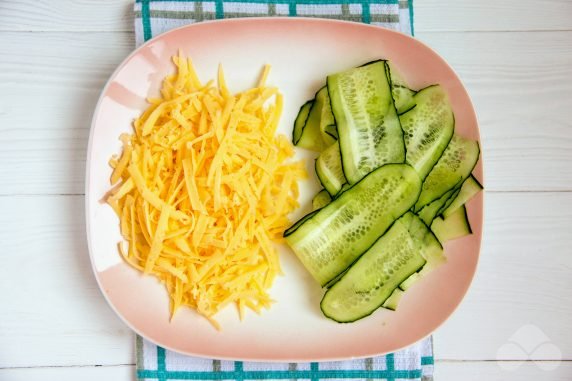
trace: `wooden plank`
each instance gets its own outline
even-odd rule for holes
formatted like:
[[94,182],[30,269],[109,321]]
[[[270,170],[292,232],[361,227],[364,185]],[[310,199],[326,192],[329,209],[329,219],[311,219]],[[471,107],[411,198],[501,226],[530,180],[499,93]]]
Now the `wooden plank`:
[[9,31],[133,31],[133,0],[100,0],[96,1],[82,0],[5,0],[0,3],[0,30]]
[[570,252],[572,241],[572,193],[488,193],[485,199],[485,222],[482,251],[477,274],[466,298],[456,312],[435,335],[435,351],[438,359],[517,360],[554,358],[572,359],[572,332],[569,328],[572,317],[572,278],[570,274],[572,259]]
[[572,159],[572,110],[569,106],[572,101],[572,81],[563,80],[572,77],[572,32],[549,32],[543,33],[420,33],[418,38],[427,43],[446,59],[457,72],[470,93],[479,118],[484,156],[486,185],[489,190],[572,190],[572,167],[566,164]]
[[0,194],[62,194],[83,194],[85,161],[88,135],[93,112],[103,86],[116,67],[130,52],[134,45],[133,35],[126,33],[14,33],[0,32],[4,53],[0,58],[0,108],[0,177],[11,181],[4,181]]
[[435,380],[442,381],[480,381],[484,380],[489,381],[569,381],[572,373],[572,362],[566,362],[557,363],[549,362],[475,362],[471,361],[449,362],[437,361],[435,365]]
[[99,289],[92,272],[87,248],[84,224],[83,197],[79,196],[21,196],[17,197],[0,197],[0,240],[2,244],[0,274],[0,322],[0,368],[7,367],[70,365],[127,364],[134,362],[134,335],[108,307]]
[[[443,0],[426,0],[415,2],[415,27],[417,31],[504,31],[527,30],[572,30],[572,20],[569,16],[572,12],[572,2],[564,0],[545,0],[541,2],[534,0],[483,0],[479,1],[461,0],[452,2]],[[133,31],[132,10],[132,0],[75,1],[71,0],[5,0],[0,3],[0,30],[18,31]]]
[[0,369],[0,379],[4,380],[19,381],[43,381],[47,380],[70,381],[75,381],[79,380],[86,381],[117,380],[115,381],[128,380],[135,380],[135,365],[120,365],[118,366],[108,366],[66,367],[50,367],[22,368]]
[[467,0],[457,1],[435,0],[414,1],[415,19],[415,27],[418,32],[435,31],[518,31],[547,30],[572,30],[572,24],[572,2],[565,0],[544,0],[540,2],[535,0],[483,0],[477,1]]
[[[83,196],[6,196],[0,198],[0,241],[3,245],[0,251],[0,289],[11,291],[0,293],[0,368],[55,365],[127,364],[133,362],[133,334],[113,313],[99,291],[90,269],[84,229]],[[482,258],[475,281],[466,299],[456,313],[437,333],[435,339],[437,359],[468,359],[481,360],[543,358],[546,352],[535,352],[530,355],[513,346],[503,347],[518,329],[531,323],[542,330],[565,359],[572,359],[572,331],[568,328],[572,317],[572,280],[569,275],[572,262],[569,249],[572,245],[572,193],[493,193],[486,196],[486,223]]]
[[[572,32],[548,32],[544,33],[420,33],[419,38],[431,45],[449,61],[464,81],[474,101],[481,123],[487,189],[496,191],[529,190],[572,190],[572,138],[572,109],[569,105],[572,97],[572,47]],[[0,60],[0,178],[9,179],[0,190],[0,194],[79,194],[83,192],[83,173],[86,143],[92,112],[104,83],[115,67],[133,48],[133,36],[126,33],[22,33],[0,32],[4,52]]]

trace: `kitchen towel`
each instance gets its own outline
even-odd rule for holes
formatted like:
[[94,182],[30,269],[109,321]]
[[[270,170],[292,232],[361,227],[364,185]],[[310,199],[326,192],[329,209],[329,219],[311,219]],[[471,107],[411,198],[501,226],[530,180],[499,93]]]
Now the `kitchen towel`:
[[140,45],[154,36],[175,28],[196,22],[226,18],[269,16],[280,16],[317,17],[368,23],[400,31],[410,35],[414,35],[413,20],[413,0],[223,0],[205,1],[183,0],[136,0],[134,8],[136,46]]
[[402,381],[406,380],[429,381],[433,380],[433,366],[434,362],[431,336],[407,348],[391,354],[370,358],[330,362],[290,363],[273,363],[215,360],[187,356],[165,349],[137,336],[136,341],[137,365],[137,378],[141,381],[186,380],[304,380],[311,381],[334,380],[373,380]]
[[[392,354],[370,358],[334,362],[288,363],[270,363],[231,361],[190,357],[165,349],[137,336],[136,340],[137,366],[137,379],[148,381],[181,380],[320,380],[419,380],[428,381],[433,379],[433,366],[434,362],[431,336],[407,348]],[[136,44],[140,45],[154,36],[180,26],[202,21],[226,18],[268,16],[298,16],[327,18],[368,23],[396,30],[413,36],[413,6],[411,0],[227,0],[204,1],[183,0],[136,0],[134,7]]]

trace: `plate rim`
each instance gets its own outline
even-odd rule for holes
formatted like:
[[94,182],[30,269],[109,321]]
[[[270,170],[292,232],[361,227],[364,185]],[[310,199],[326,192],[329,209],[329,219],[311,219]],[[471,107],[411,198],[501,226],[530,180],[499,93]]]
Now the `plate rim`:
[[482,210],[479,223],[481,227],[476,246],[476,260],[474,269],[459,301],[449,314],[427,334],[416,341],[399,347],[392,350],[349,356],[316,357],[310,359],[293,356],[286,358],[258,358],[234,356],[217,356],[216,359],[234,361],[265,362],[269,363],[306,362],[320,362],[352,360],[395,353],[424,340],[431,336],[440,328],[458,311],[474,281],[480,263],[485,216],[485,203],[486,199],[484,161],[480,125],[473,102],[464,84],[457,73],[442,56],[431,47],[418,39],[398,31],[381,26],[350,21],[323,18],[276,16],[233,18],[202,21],[174,28],[157,35],[138,46],[120,62],[111,74],[100,92],[92,116],[86,154],[84,196],[85,230],[91,269],[98,285],[100,291],[108,305],[126,326],[138,335],[152,343],[163,348],[180,354],[208,359],[213,359],[208,354],[177,349],[166,344],[157,342],[135,327],[120,313],[107,294],[96,269],[92,239],[91,235],[90,208],[89,201],[91,197],[90,187],[91,171],[91,161],[96,123],[104,97],[112,82],[129,61],[147,46],[163,38],[168,35],[184,29],[196,29],[208,24],[245,24],[273,21],[292,23],[338,24],[342,27],[348,27],[368,29],[378,34],[380,30],[385,33],[394,34],[411,40],[429,50],[452,72],[456,80],[461,84],[462,90],[466,95],[472,116],[476,123],[476,137],[480,150],[479,161],[482,168],[480,182],[483,186],[481,206]]

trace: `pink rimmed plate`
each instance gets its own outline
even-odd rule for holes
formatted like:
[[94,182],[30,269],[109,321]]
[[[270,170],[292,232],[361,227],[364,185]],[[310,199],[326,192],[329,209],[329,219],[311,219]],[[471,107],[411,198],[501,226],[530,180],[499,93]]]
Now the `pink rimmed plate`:
[[[248,18],[200,23],[180,28],[158,36],[133,52],[116,70],[104,89],[94,114],[87,158],[86,198],[88,243],[94,272],[103,293],[112,308],[135,332],[162,346],[185,354],[214,358],[265,361],[321,361],[371,356],[399,350],[429,335],[449,317],[461,302],[474,276],[479,255],[483,214],[482,192],[469,203],[468,210],[473,235],[445,244],[448,262],[405,294],[396,312],[380,309],[371,316],[352,324],[338,324],[325,318],[320,312],[319,303],[323,293],[287,247],[280,248],[285,275],[276,281],[270,293],[277,303],[260,316],[249,313],[244,322],[239,322],[236,310],[231,306],[216,316],[224,328],[218,333],[206,320],[190,310],[181,310],[171,322],[165,288],[153,278],[141,275],[123,263],[117,251],[117,242],[121,241],[118,219],[109,206],[100,201],[109,188],[110,169],[107,163],[110,156],[120,151],[119,134],[131,131],[131,123],[147,106],[145,98],[157,95],[163,77],[174,70],[170,58],[180,49],[193,58],[201,80],[215,79],[218,64],[223,63],[229,86],[234,92],[253,87],[264,63],[273,65],[269,82],[279,87],[285,97],[285,107],[278,131],[290,136],[293,121],[300,106],[324,85],[326,75],[381,58],[392,60],[412,86],[418,89],[438,82],[448,91],[454,109],[457,134],[479,140],[477,119],[468,94],[457,76],[444,60],[423,43],[402,34],[375,26],[331,20],[303,18]],[[313,175],[301,187],[301,208],[292,218],[297,218],[310,211],[310,199],[320,187]],[[307,159],[309,173],[313,174],[313,155],[300,149],[297,156]],[[475,169],[476,177],[482,181],[482,160]]]

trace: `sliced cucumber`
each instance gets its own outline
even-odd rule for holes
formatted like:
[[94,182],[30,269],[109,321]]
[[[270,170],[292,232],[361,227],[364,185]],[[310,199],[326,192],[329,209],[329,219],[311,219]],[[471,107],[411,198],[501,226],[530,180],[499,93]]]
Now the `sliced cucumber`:
[[304,128],[311,108],[314,100],[310,100],[305,103],[301,107],[295,120],[293,130],[293,136],[292,141],[294,145],[298,145],[303,133]]
[[[442,248],[440,249],[433,249],[427,260],[427,262],[420,271],[412,275],[399,285],[399,288],[404,291],[408,289],[420,280],[425,277],[439,266],[446,262],[446,258],[443,254]],[[433,239],[438,242],[437,238]]]
[[285,232],[284,237],[306,268],[320,284],[324,285],[341,273],[375,242],[391,225],[394,221],[411,208],[417,199],[421,188],[421,182],[415,170],[407,164],[390,164],[373,171],[361,181],[342,193],[329,204],[310,217],[304,217],[305,221],[296,224]]
[[389,230],[369,249],[358,260],[337,283],[325,293],[320,305],[325,316],[338,322],[346,323],[355,321],[369,315],[384,303],[398,286],[412,274],[416,272],[427,262],[426,257],[430,249],[442,249],[430,230],[417,216],[409,212],[395,222]]
[[475,196],[479,192],[484,188],[482,186],[475,177],[471,175],[470,177],[466,179],[461,188],[459,193],[451,203],[443,210],[442,214],[445,218],[449,216],[455,212],[459,208]]
[[[433,234],[425,235],[425,242],[424,246],[425,248],[424,255],[427,262],[426,263],[421,270],[413,274],[400,284],[399,287],[401,290],[405,291],[421,279],[426,276],[439,266],[446,262],[446,258],[444,254],[443,248],[436,236]],[[427,225],[424,225],[427,230]],[[407,218],[408,214],[405,215]]]
[[351,185],[347,184],[349,183],[344,183],[342,187],[338,194],[337,193],[336,197],[350,188],[351,188]]
[[477,142],[472,140],[467,139],[455,134],[441,157],[428,175],[424,180],[421,194],[415,206],[415,211],[418,211],[426,205],[439,198],[458,184],[462,183],[471,173],[477,162],[479,157],[479,146]]
[[453,202],[460,192],[461,190],[460,186],[456,186],[455,190],[452,195],[448,198],[443,206],[438,210],[437,215],[438,216],[440,216],[443,212],[444,210],[448,208],[451,203]]
[[332,139],[337,140],[338,138],[337,130],[333,113],[332,114],[331,103],[328,91],[327,86],[324,86],[316,95],[316,99],[321,105],[321,110],[320,129],[323,138],[326,143],[332,140]]
[[399,285],[399,289],[401,289],[403,291],[407,291],[411,286],[417,282],[420,278],[419,272],[416,272],[411,275]]
[[431,225],[431,229],[441,243],[444,243],[451,240],[463,237],[472,233],[465,206],[461,205],[445,219],[439,217],[434,220]]
[[429,227],[425,224],[413,213],[409,212],[402,217],[401,222],[408,225],[408,229],[420,240],[419,243],[424,247],[422,254],[427,262],[424,268],[437,266],[445,262],[446,258],[444,256],[442,246],[432,232],[429,234],[426,232],[430,231]]
[[[308,142],[307,146],[302,146],[305,148],[320,152],[335,143],[336,139],[330,135],[324,132],[325,126],[322,126],[322,119],[324,104],[328,95],[327,87],[322,87],[317,93],[308,115],[304,129],[304,132],[308,131],[308,136],[314,139],[313,143]],[[299,142],[297,146],[301,146]]]
[[343,185],[347,182],[344,175],[342,165],[339,145],[337,142],[322,152],[317,158],[315,166],[316,173],[319,180],[323,186],[331,196],[335,196],[341,189]]
[[439,214],[439,212],[447,202],[450,198],[451,200],[458,189],[455,187],[448,191],[442,196],[438,199],[423,207],[417,214],[426,225],[430,226],[432,222]]
[[292,234],[305,222],[314,216],[318,211],[319,210],[315,210],[304,216],[295,223],[284,232],[283,235],[285,237]]
[[345,269],[345,270],[329,281],[324,285],[322,286],[325,288],[330,288],[342,278],[347,272],[351,267],[350,265],[349,267]]
[[320,209],[325,206],[331,202],[331,198],[329,192],[324,189],[322,190],[316,194],[312,200],[312,205],[314,210],[316,210]]
[[403,129],[406,148],[406,162],[416,169],[422,179],[426,177],[442,155],[453,135],[454,129],[454,116],[447,95],[440,85],[435,85],[423,89],[416,94],[414,98],[416,106],[406,113],[400,116],[401,125]]
[[[400,290],[406,291],[419,281],[425,277],[434,270],[441,265],[446,262],[446,257],[444,256],[441,244],[439,247],[433,246],[428,251],[427,262],[420,271],[413,274],[401,283],[399,286]],[[437,238],[433,235],[434,242],[439,242]]]
[[[316,102],[313,100],[306,121],[302,129],[300,137],[295,145],[298,147],[318,152],[322,151],[335,141],[332,139],[328,139],[332,141],[325,142],[322,134],[320,130],[319,118],[317,119],[312,115],[312,111],[315,107]],[[304,109],[301,109],[298,116],[302,121]]]
[[382,304],[382,307],[394,311],[396,311],[398,305],[404,293],[403,291],[398,288],[396,288],[392,293],[388,299]]
[[411,90],[401,75],[392,63],[388,61],[387,69],[391,83],[391,89],[394,102],[396,109],[398,114],[402,114],[406,112],[415,107],[415,103],[414,96],[417,93],[413,90]]
[[340,145],[344,174],[350,184],[354,184],[376,168],[388,163],[403,163],[405,159],[405,150],[402,131],[397,113],[392,98],[390,85],[386,75],[385,61],[377,61],[372,63],[340,73],[328,76],[327,83],[332,109],[336,122]]

